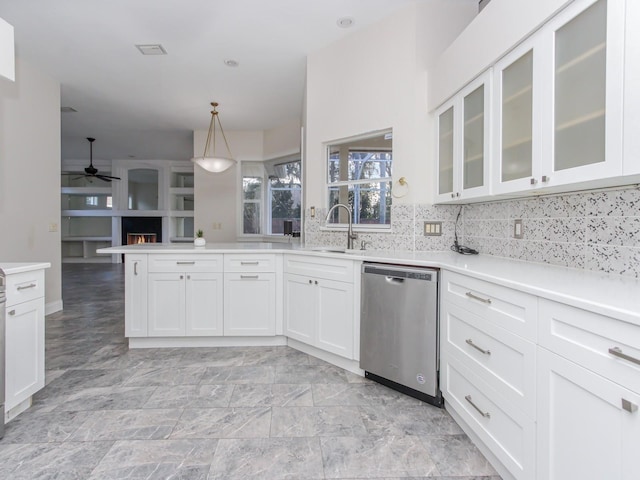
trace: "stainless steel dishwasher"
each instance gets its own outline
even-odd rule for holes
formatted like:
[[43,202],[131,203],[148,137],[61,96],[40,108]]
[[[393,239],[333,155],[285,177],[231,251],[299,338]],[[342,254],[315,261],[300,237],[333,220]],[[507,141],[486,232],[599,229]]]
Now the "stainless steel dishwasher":
[[437,406],[443,406],[439,383],[438,270],[425,268],[368,263],[363,263],[362,270],[360,357],[360,366],[365,372],[366,377],[397,390]]

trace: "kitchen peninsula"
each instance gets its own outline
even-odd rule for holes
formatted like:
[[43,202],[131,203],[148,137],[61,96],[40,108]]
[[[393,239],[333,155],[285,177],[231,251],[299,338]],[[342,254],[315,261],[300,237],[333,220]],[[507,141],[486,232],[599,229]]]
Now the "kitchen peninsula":
[[448,252],[412,252],[338,251],[334,248],[304,248],[286,244],[238,243],[197,246],[179,244],[135,245],[102,249],[101,253],[125,253],[125,332],[131,348],[186,346],[287,345],[359,374],[360,296],[360,266],[365,261],[440,268],[440,385],[447,409],[505,479],[541,479],[552,458],[574,466],[590,457],[591,450],[604,448],[601,438],[614,439],[596,461],[613,473],[611,478],[633,478],[619,472],[640,472],[640,457],[616,450],[617,445],[634,445],[640,435],[640,308],[638,279],[482,255],[466,256]]

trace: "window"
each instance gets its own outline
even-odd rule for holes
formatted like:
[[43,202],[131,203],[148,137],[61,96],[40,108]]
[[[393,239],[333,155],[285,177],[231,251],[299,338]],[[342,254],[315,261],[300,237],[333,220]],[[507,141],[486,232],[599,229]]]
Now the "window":
[[[369,137],[350,140],[346,142],[328,146],[328,208],[340,203],[349,205],[353,214],[352,223],[362,226],[389,226],[391,221],[392,187],[392,139],[391,132],[383,132]],[[347,223],[348,219],[344,209],[335,209],[328,223]]]
[[290,160],[281,159],[267,162],[242,162],[242,235],[280,235],[284,234],[284,221],[291,221],[293,231],[301,231],[301,163],[299,159]]

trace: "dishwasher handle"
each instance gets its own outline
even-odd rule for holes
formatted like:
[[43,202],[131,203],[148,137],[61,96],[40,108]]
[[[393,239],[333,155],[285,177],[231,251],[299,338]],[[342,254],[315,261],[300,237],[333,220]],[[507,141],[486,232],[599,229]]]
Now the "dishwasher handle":
[[386,276],[385,279],[387,283],[394,285],[400,285],[404,284],[405,279],[403,278],[394,277],[390,276]]

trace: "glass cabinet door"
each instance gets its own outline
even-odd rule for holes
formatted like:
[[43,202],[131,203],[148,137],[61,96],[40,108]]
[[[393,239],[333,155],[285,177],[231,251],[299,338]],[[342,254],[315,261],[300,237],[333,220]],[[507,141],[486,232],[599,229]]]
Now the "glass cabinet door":
[[532,176],[533,152],[533,50],[530,50],[508,66],[502,71],[501,86],[501,151],[500,182],[506,182]]
[[554,72],[555,78],[554,113],[554,172],[605,161],[606,78],[607,12],[607,0],[600,0],[560,28],[555,33],[555,49]]
[[484,102],[485,92],[485,86],[481,85],[472,92],[464,97],[463,102],[464,117],[463,132],[463,186],[464,190],[480,187],[484,185],[484,160],[485,138],[485,106]]
[[443,195],[452,193],[454,188],[453,181],[454,177],[453,173],[454,155],[454,108],[452,105],[438,116],[438,183],[438,195]]

